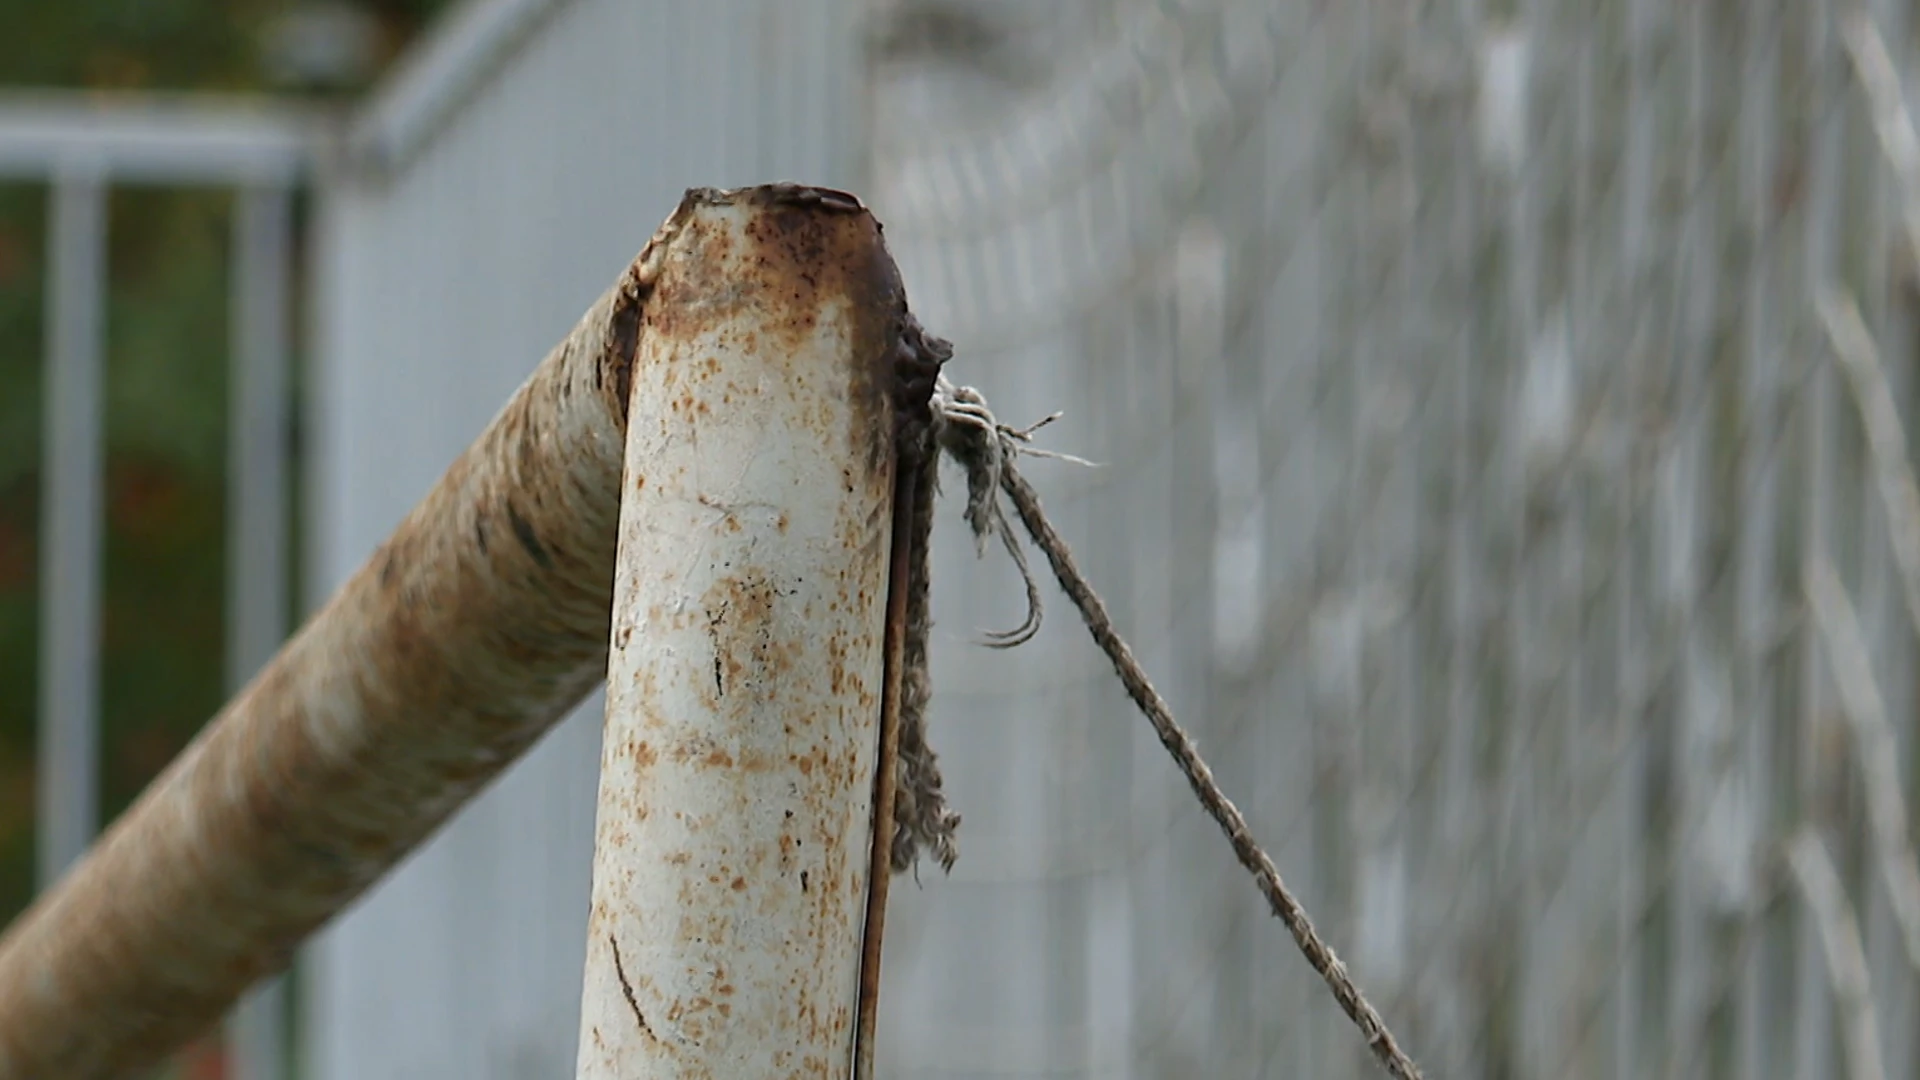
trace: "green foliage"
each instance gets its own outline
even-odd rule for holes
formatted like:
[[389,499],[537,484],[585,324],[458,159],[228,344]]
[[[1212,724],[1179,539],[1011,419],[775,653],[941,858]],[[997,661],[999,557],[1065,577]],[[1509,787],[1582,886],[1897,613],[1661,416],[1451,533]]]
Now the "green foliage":
[[[15,87],[245,91],[260,89],[259,35],[270,19],[294,6],[293,0],[103,0],[0,0],[0,85]],[[374,16],[382,29],[384,59],[390,59],[447,0],[361,0],[355,5]]]
[[[120,191],[111,203],[106,422],[107,435],[105,597],[102,625],[102,813],[117,814],[217,707],[222,699],[223,522],[226,367],[226,195],[200,191]],[[31,896],[31,809],[38,543],[42,259],[36,250],[17,260],[0,301],[0,385],[5,435],[0,437],[0,657],[0,774],[9,793],[0,806],[0,914],[9,916]],[[0,237],[38,236],[45,192],[0,200]]]
[[44,200],[40,191],[12,186],[0,189],[0,919],[7,919],[29,898],[32,886],[33,769],[37,596],[37,470],[39,459],[41,378],[39,349],[42,295],[39,209]]

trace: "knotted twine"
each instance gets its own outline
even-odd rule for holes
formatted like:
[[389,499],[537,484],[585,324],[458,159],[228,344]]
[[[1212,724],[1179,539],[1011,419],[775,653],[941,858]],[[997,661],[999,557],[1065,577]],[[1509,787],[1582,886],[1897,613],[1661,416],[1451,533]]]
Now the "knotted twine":
[[[1005,649],[1032,639],[1043,615],[1040,590],[1000,497],[1005,496],[1128,691],[1266,899],[1389,1075],[1399,1080],[1420,1080],[1421,1074],[1282,880],[1272,859],[1255,840],[1243,815],[1221,790],[1203,759],[1114,627],[1105,605],[1080,573],[1069,549],[1043,512],[1037,492],[1014,467],[1021,455],[1091,463],[1032,445],[1033,433],[1059,417],[1057,413],[1020,430],[999,423],[979,390],[953,384],[942,375],[936,379],[924,444],[907,457],[921,473],[921,492],[937,493],[940,458],[949,458],[964,472],[967,488],[964,515],[981,555],[996,536],[1024,579],[1028,614],[1015,629],[986,635],[985,645]],[[932,497],[921,497],[913,511],[898,738],[898,771],[891,864],[896,873],[913,869],[924,852],[950,871],[958,855],[956,835],[961,819],[945,800],[937,759],[926,738],[931,686],[929,667]],[[941,362],[951,355],[950,344],[928,337]]]
[[[1032,433],[1059,417],[1057,413],[1026,429],[1012,429],[998,423],[981,393],[970,387],[957,387],[943,376],[937,379],[930,403],[932,421],[925,434],[928,445],[912,457],[923,471],[920,491],[938,494],[940,458],[949,458],[963,471],[967,488],[964,516],[982,556],[996,536],[1018,570],[1025,588],[1027,609],[1024,620],[1011,630],[985,633],[983,645],[1009,649],[1030,640],[1040,627],[1043,611],[1040,589],[1016,534],[1010,526],[998,493],[1015,455],[1022,453],[1091,465],[1085,460],[1031,446]],[[931,687],[928,651],[932,625],[930,609],[931,543],[934,497],[918,500],[910,530],[914,548],[908,576],[899,741],[899,779],[896,797],[892,865],[896,873],[914,868],[922,854],[929,854],[949,872],[958,856],[956,835],[961,819],[945,800],[936,756],[926,739]]]

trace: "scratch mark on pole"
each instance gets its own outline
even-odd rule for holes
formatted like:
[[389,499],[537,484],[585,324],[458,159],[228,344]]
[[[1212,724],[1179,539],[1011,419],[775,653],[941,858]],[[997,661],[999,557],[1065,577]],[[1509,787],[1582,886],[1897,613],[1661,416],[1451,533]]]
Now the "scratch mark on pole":
[[637,999],[625,971],[617,939],[614,935],[609,934],[608,938],[617,977],[623,996],[630,1007],[640,1029],[651,1038],[657,1038],[638,1004]]

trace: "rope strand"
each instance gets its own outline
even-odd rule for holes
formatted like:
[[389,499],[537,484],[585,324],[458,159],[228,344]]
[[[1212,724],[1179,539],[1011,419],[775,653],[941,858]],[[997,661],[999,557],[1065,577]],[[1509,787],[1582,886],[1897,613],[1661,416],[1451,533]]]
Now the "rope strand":
[[1039,627],[1041,612],[1038,587],[998,497],[1004,493],[1031,539],[1045,556],[1060,586],[1074,604],[1098,647],[1107,655],[1131,699],[1144,714],[1203,806],[1226,836],[1238,860],[1251,873],[1264,897],[1389,1075],[1399,1080],[1420,1080],[1422,1074],[1347,971],[1346,965],[1315,929],[1307,912],[1283,881],[1274,862],[1255,839],[1244,816],[1221,789],[1203,758],[1114,626],[1106,606],[1078,568],[1070,549],[1045,514],[1038,493],[1012,464],[1020,454],[1092,464],[1083,460],[1031,447],[1031,435],[1055,416],[1024,430],[1000,425],[977,390],[956,386],[940,378],[932,398],[935,432],[941,449],[967,472],[968,497],[965,515],[982,553],[991,534],[997,532],[1027,584],[1028,618],[1015,630],[991,636],[989,643],[1002,648],[1030,639]]

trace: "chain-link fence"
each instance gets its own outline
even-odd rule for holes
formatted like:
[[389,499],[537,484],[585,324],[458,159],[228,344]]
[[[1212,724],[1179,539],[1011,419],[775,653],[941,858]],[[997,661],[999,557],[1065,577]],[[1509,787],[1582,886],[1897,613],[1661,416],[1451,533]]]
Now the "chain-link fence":
[[[1889,111],[1911,51],[1907,6],[1804,0],[1134,1],[1119,3],[893,5],[883,13],[874,91],[874,200],[926,323],[958,343],[955,379],[981,386],[1013,424],[1066,409],[1047,442],[1103,464],[1030,468],[1122,625],[1296,889],[1430,1076],[1878,1076],[1914,1075],[1915,982],[1899,920],[1906,809],[1887,807],[1871,829],[1865,766],[1907,783],[1915,713],[1914,646],[1898,553],[1858,403],[1913,414],[1915,284],[1892,154],[1916,155]],[[1261,903],[1067,611],[1027,647],[1006,654],[967,647],[976,629],[1018,620],[1018,584],[947,521],[938,539],[935,738],[966,825],[952,883],[896,892],[882,1063],[890,1075],[1335,1076],[1366,1074],[1365,1051]],[[1823,915],[1819,847],[1783,845],[1806,824],[1831,856],[1847,904]],[[1848,964],[1847,919],[1857,918],[1865,971]],[[1857,345],[1855,368],[1835,364],[1834,336]]]

